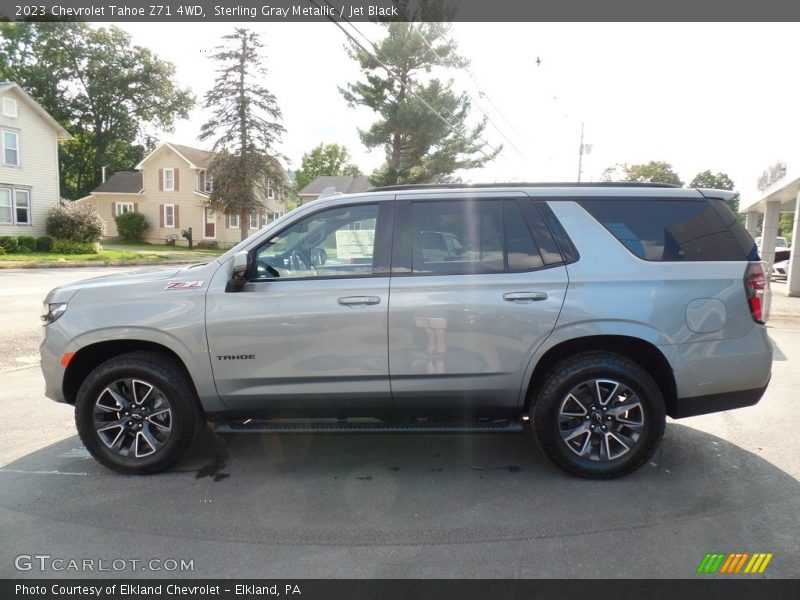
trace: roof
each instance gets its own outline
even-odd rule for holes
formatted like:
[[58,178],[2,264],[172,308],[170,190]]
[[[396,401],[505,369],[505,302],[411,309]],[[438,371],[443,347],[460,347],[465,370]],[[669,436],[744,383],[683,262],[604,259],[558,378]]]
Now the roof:
[[363,176],[354,177],[350,176],[318,176],[297,193],[300,195],[309,195],[318,196],[323,190],[333,187],[338,192],[343,194],[364,192],[372,189],[367,177]]
[[114,174],[94,190],[92,193],[107,193],[130,194],[137,194],[143,189],[142,172],[121,171]]
[[73,139],[63,126],[58,123],[44,108],[17,84],[13,82],[0,82],[0,92],[12,90],[16,91],[35,112],[52,127],[56,130],[58,139],[63,140]]
[[172,143],[166,142],[160,145],[143,159],[135,168],[141,170],[144,164],[155,155],[165,148],[170,148],[187,162],[191,168],[200,169],[208,169],[210,163],[214,157],[214,153],[209,151]]

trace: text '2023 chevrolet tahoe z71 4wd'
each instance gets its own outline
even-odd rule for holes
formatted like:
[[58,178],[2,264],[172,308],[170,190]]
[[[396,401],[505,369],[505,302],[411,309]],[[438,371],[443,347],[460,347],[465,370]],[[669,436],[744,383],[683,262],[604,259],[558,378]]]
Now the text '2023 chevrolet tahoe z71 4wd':
[[322,198],[296,209],[208,264],[102,277],[56,288],[46,297],[41,354],[48,398],[75,405],[77,429],[87,449],[104,465],[127,474],[164,471],[179,459],[206,418],[221,432],[434,431],[467,433],[520,431],[529,418],[542,449],[560,468],[583,477],[612,477],[629,473],[645,463],[661,441],[667,415],[675,418],[753,405],[762,397],[771,375],[772,348],[763,323],[764,271],[753,240],[724,203],[727,192],[652,185],[517,184],[477,186],[398,186],[355,195]]

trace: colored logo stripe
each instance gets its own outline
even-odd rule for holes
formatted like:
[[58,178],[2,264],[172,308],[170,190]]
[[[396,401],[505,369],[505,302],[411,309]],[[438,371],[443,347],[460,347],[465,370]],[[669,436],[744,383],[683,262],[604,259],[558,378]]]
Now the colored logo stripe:
[[764,572],[767,566],[773,557],[773,553],[707,553],[704,557],[697,569],[696,573],[709,574],[737,574],[742,572],[746,574],[759,574]]

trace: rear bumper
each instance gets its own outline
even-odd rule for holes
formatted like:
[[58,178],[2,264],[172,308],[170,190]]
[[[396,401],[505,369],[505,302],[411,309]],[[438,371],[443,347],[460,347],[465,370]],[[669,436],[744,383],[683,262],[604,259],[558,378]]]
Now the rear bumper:
[[756,405],[764,394],[769,383],[760,388],[733,392],[686,398],[677,398],[668,409],[669,416],[676,419],[746,407]]

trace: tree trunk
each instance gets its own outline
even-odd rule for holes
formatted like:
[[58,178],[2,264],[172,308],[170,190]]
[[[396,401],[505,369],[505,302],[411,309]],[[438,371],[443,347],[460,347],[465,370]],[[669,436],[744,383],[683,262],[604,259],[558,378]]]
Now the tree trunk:
[[244,240],[248,237],[249,231],[250,213],[242,209],[239,216],[240,228],[240,240]]

